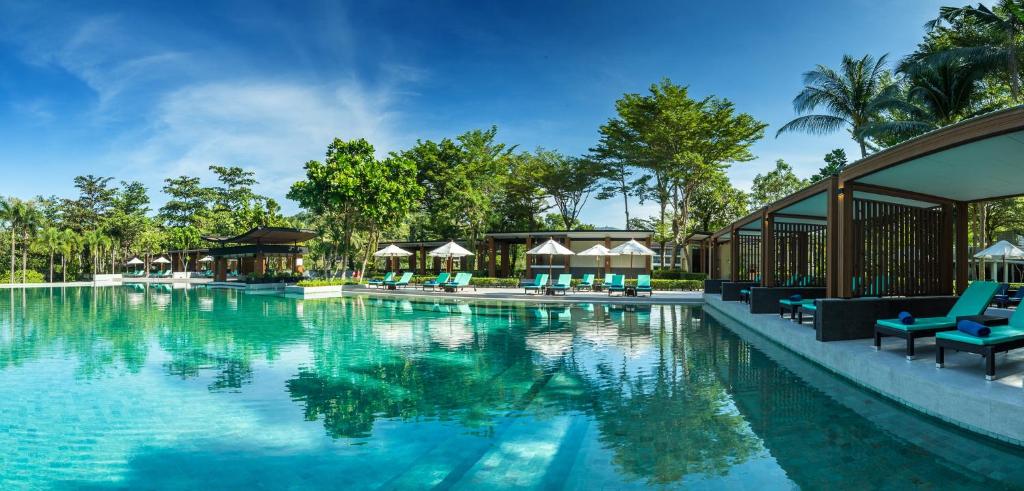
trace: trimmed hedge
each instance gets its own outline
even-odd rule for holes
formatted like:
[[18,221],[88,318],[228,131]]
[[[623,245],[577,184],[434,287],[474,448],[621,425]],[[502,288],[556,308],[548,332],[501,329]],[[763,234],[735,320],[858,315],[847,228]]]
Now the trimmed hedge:
[[680,270],[656,269],[651,272],[652,279],[663,279],[686,280],[695,280],[702,281],[708,277],[705,273],[701,273],[683,272]]
[[350,279],[334,278],[327,279],[307,279],[299,281],[295,286],[304,287],[317,287],[328,286],[349,285],[358,284],[358,282]]

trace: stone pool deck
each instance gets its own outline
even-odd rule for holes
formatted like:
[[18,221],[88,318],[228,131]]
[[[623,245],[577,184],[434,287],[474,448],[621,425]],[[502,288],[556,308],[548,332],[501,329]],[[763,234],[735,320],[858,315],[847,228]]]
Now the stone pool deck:
[[1024,350],[997,355],[996,381],[985,381],[983,359],[979,355],[946,351],[945,368],[936,368],[934,358],[934,340],[918,340],[917,356],[910,362],[904,358],[902,348],[905,344],[901,339],[883,338],[882,350],[874,351],[871,339],[828,342],[817,342],[813,328],[809,323],[801,325],[773,314],[751,314],[746,303],[722,301],[719,294],[705,294],[704,309],[712,316],[728,319],[857,384],[923,413],[978,433],[1019,446],[1024,446]]
[[699,304],[703,302],[703,292],[657,291],[651,296],[626,297],[618,294],[610,296],[605,292],[570,292],[565,295],[552,296],[536,294],[525,294],[522,289],[504,288],[480,288],[476,290],[470,288],[454,293],[424,290],[414,286],[405,289],[391,290],[376,288],[369,288],[363,285],[343,287],[343,295],[372,295],[386,297],[394,297],[444,299],[499,300],[553,303],[619,303],[642,304]]

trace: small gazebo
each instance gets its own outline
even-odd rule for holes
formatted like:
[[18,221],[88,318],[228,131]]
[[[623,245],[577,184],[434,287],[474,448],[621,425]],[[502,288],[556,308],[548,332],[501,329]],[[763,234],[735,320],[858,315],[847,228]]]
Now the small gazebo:
[[298,274],[304,271],[302,259],[308,250],[302,244],[318,235],[310,230],[280,227],[256,227],[243,234],[232,237],[203,237],[209,241],[221,245],[208,251],[214,260],[214,277],[216,281],[227,281],[227,262],[231,259],[237,259],[240,274],[252,274],[261,275],[267,273],[269,260],[276,259],[284,263],[284,267]]

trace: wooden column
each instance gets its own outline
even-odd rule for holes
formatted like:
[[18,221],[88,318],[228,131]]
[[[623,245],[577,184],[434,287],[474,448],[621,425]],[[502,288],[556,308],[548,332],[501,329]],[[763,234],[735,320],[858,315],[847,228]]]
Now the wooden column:
[[[534,276],[534,272],[532,266],[532,256],[526,253],[524,261],[525,263],[525,268],[524,277],[531,280]],[[532,249],[532,236],[527,234],[525,247],[527,251]]]
[[739,255],[740,251],[739,242],[739,230],[734,226],[731,232],[730,251],[731,262],[730,267],[730,278],[732,282],[739,281]]
[[834,254],[837,272],[836,279],[836,296],[842,298],[850,298],[854,295],[852,290],[853,268],[853,210],[854,200],[853,192],[848,183],[840,182],[837,190],[835,219],[829,222],[835,222],[835,231],[838,237]]
[[[654,259],[650,256],[645,256],[645,270],[647,274],[651,274],[652,270],[652,261]],[[645,240],[645,246],[649,248],[652,244],[651,238],[649,235]],[[669,255],[667,259],[672,260],[673,255]],[[665,266],[663,263],[662,265],[663,269]],[[672,266],[674,269],[674,264]]]
[[415,251],[408,257],[409,265],[409,270],[415,273],[417,270],[417,254]]
[[954,245],[956,238],[954,235],[954,212],[955,208],[953,204],[943,204],[941,208],[942,215],[939,242],[939,277],[942,290],[941,294],[954,294]]
[[496,259],[495,242],[493,237],[489,236],[487,239],[487,269],[489,277],[496,277]]
[[776,264],[775,251],[774,215],[766,213],[762,222],[762,237],[761,250],[762,254],[761,275],[761,285],[767,287],[771,287],[775,286],[775,262]]
[[219,282],[223,282],[227,280],[227,259],[223,257],[219,257],[215,259],[214,266],[214,280]]
[[968,234],[969,230],[968,221],[968,203],[964,202],[955,202],[955,209],[956,214],[955,221],[955,246],[954,250],[955,258],[955,290],[958,295],[963,293],[966,289],[968,285],[969,258],[968,253]]
[[512,273],[510,270],[510,244],[505,241],[501,241],[501,258],[500,269],[502,277],[510,277]]
[[425,275],[427,271],[428,258],[426,249],[422,244],[419,249],[420,255],[420,261],[419,265],[420,269],[419,273],[422,275]]
[[[571,256],[565,254],[564,259],[564,273],[570,273],[571,260]],[[571,240],[567,235],[565,239],[563,245],[567,248],[571,249]]]
[[826,192],[826,298],[834,298],[839,296],[838,287],[838,259],[839,255],[838,210],[838,176],[831,176]]
[[[611,271],[611,257],[606,255],[605,260],[605,264],[604,271],[607,276]],[[611,249],[611,242],[610,237],[606,236],[604,242],[605,247]]]

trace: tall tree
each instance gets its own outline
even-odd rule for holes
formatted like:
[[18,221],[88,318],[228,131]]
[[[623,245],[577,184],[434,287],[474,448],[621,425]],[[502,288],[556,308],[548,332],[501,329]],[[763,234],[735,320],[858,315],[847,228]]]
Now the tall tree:
[[839,174],[845,167],[847,163],[847,157],[844,149],[836,148],[825,155],[824,159],[825,165],[819,169],[818,173],[814,174],[809,180],[810,183],[814,183],[826,178]]
[[[793,99],[794,110],[801,115],[782,126],[776,133],[776,137],[785,132],[800,131],[816,134],[827,134],[846,128],[860,148],[862,158],[867,155],[869,143],[863,133],[871,124],[877,122],[883,113],[893,107],[896,101],[895,88],[886,69],[886,54],[876,60],[870,54],[857,59],[845,54],[838,70],[822,65],[803,74],[805,88]],[[806,114],[822,108],[824,113]]]
[[604,184],[595,197],[599,200],[605,200],[621,198],[623,202],[623,208],[625,216],[625,226],[628,231],[631,227],[631,220],[629,203],[630,199],[642,196],[646,186],[649,175],[634,176],[628,163],[622,160],[614,158],[601,158],[598,153],[594,157],[603,166],[602,176]]
[[91,174],[74,178],[74,184],[79,192],[78,199],[65,201],[65,223],[79,231],[99,228],[103,226],[103,220],[112,204],[116,195],[116,189],[110,186],[111,177],[100,177]]
[[61,246],[62,238],[62,234],[56,227],[48,226],[42,230],[37,239],[41,248],[47,251],[49,258],[49,273],[46,279],[50,282],[54,282],[54,259]]
[[692,194],[692,204],[693,226],[690,231],[714,232],[724,227],[747,213],[748,197],[746,193],[733,187],[727,175],[723,172],[710,174]]
[[591,160],[583,158],[567,157],[554,151],[538,149],[536,155],[539,166],[535,179],[541,190],[553,201],[561,216],[566,231],[570,230],[578,221],[578,217],[591,194],[599,186],[599,174],[601,170],[598,164]]
[[750,209],[755,210],[778,200],[803,188],[807,183],[795,175],[791,166],[779,158],[774,169],[764,174],[759,174],[754,178],[750,196]]
[[192,227],[201,230],[208,217],[209,205],[213,198],[213,194],[210,189],[203,187],[198,177],[181,176],[166,179],[163,191],[169,198],[159,210],[159,217],[168,227]]

